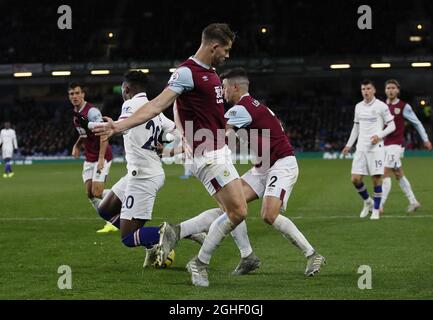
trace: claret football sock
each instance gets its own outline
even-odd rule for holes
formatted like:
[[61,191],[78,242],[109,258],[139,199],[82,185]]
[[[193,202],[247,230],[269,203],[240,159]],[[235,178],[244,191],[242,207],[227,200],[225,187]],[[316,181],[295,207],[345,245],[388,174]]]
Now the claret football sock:
[[123,244],[128,247],[134,247],[141,246],[150,247],[156,244],[158,244],[159,240],[159,227],[143,227],[131,233],[122,238]]

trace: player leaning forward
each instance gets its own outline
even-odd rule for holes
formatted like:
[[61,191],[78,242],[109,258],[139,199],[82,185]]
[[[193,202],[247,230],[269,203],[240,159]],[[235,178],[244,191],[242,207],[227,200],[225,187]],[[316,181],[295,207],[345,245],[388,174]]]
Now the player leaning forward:
[[[238,138],[249,145],[251,150],[257,157],[257,164],[241,177],[242,188],[247,202],[251,202],[259,198],[263,198],[261,214],[264,221],[278,231],[295,245],[307,259],[306,275],[311,276],[320,271],[321,266],[325,263],[325,258],[317,253],[305,237],[291,220],[281,214],[286,210],[288,200],[298,177],[298,167],[293,149],[277,117],[269,108],[250,96],[248,75],[243,68],[229,70],[222,74],[224,98],[232,107],[225,113],[227,133],[230,142]],[[231,233],[241,253],[241,261],[233,274],[238,275],[245,274],[257,268],[260,262],[253,252],[248,238],[245,220]],[[178,239],[200,232],[207,231],[211,222],[224,212],[218,208],[208,210],[193,218],[183,222],[174,227],[176,231]],[[191,263],[186,268],[192,273]]]
[[[158,192],[164,184],[165,176],[160,157],[157,155],[156,148],[159,139],[165,133],[171,133],[177,135],[174,122],[165,117],[162,112],[145,123],[123,132],[124,145],[127,164],[127,174],[116,183],[98,206],[98,211],[101,217],[120,229],[123,244],[130,248],[143,246],[147,248],[144,268],[153,264],[156,250],[153,246],[159,243],[159,227],[145,226],[147,222],[152,220],[153,207]],[[122,96],[124,101],[118,122],[126,121],[131,116],[148,101],[146,92],[147,78],[145,74],[140,71],[130,71],[125,74],[122,86]],[[91,122],[88,127],[93,128],[97,123]]]
[[[384,173],[385,153],[383,139],[395,130],[394,118],[386,104],[375,97],[376,90],[373,81],[366,80],[361,83],[361,92],[364,100],[358,103],[355,108],[354,123],[350,137],[342,152],[346,155],[357,139],[356,150],[352,164],[352,182],[360,195],[364,201],[364,206],[360,214],[361,219],[367,217],[370,211],[373,211],[370,219],[375,220],[379,219],[379,213],[382,191],[382,177]],[[374,188],[374,195],[373,200],[370,198],[366,187],[363,182],[363,176],[372,176]]]
[[[117,123],[110,121],[105,125],[98,126],[94,131],[99,134],[110,136],[116,133],[124,131],[146,122],[159,114],[176,102],[178,117],[182,126],[180,130],[184,134],[186,146],[193,154],[193,171],[195,175],[224,210],[224,214],[218,217],[211,225],[207,236],[196,259],[192,263],[193,268],[192,283],[199,286],[209,286],[207,270],[212,254],[223,239],[239,224],[244,220],[247,214],[247,206],[239,176],[231,160],[230,150],[225,144],[225,130],[224,105],[221,82],[214,68],[228,58],[235,36],[227,24],[214,23],[206,27],[202,33],[201,45],[196,54],[183,63],[172,76],[167,87],[154,99],[147,103],[129,118]],[[170,239],[175,237],[174,230],[165,227],[169,224],[164,224],[161,229],[161,241],[158,249],[163,249],[171,243]]]

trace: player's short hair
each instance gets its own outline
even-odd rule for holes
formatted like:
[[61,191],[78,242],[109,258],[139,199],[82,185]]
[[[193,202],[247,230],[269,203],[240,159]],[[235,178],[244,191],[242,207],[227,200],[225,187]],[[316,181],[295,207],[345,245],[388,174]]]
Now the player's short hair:
[[392,84],[396,85],[397,88],[400,89],[400,85],[398,81],[395,79],[390,79],[385,82],[385,88],[388,84]]
[[224,71],[220,76],[221,80],[228,79],[230,79],[240,77],[248,79],[248,75],[246,70],[244,68],[238,67],[240,68],[235,68]]
[[81,91],[85,92],[84,91],[84,85],[82,83],[76,82],[72,82],[68,84],[68,91],[72,90],[78,87],[80,87]]
[[368,85],[373,85],[371,86],[375,87],[375,85],[373,81],[368,79],[363,80],[360,84],[365,86]]
[[224,23],[212,23],[203,29],[202,34],[202,42],[217,41],[223,46],[228,45],[230,41],[234,42],[235,38],[235,34],[230,28],[228,24]]
[[129,70],[131,71],[127,71],[124,75],[124,82],[126,82],[133,90],[138,91],[146,91],[147,83],[148,83],[148,79],[147,75],[143,72],[138,70]]

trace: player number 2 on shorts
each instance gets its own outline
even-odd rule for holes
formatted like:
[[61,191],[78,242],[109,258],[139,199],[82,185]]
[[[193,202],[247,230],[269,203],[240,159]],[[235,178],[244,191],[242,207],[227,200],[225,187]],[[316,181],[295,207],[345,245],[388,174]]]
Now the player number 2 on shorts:
[[270,187],[275,187],[275,182],[279,179],[275,176],[272,176],[271,179],[271,181],[269,185],[267,186]]

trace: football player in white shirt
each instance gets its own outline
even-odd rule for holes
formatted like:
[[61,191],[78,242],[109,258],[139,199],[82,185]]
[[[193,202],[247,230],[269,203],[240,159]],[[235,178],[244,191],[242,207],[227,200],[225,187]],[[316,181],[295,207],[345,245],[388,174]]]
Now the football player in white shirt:
[[1,130],[0,135],[0,144],[2,147],[2,157],[5,164],[5,171],[2,178],[10,178],[14,176],[12,169],[11,162],[13,155],[14,151],[16,151],[18,147],[17,144],[16,134],[15,130],[11,128],[10,122],[5,122],[5,128]]
[[[382,190],[382,177],[384,173],[385,154],[383,138],[395,130],[394,118],[391,113],[387,105],[375,97],[376,90],[373,81],[366,80],[361,83],[361,92],[364,99],[355,106],[354,125],[349,139],[346,145],[342,151],[346,156],[357,139],[358,140],[354,157],[352,164],[352,182],[360,195],[364,201],[364,206],[360,214],[361,219],[367,217],[370,211],[373,211],[370,219],[375,220],[379,219],[379,213]],[[371,199],[363,182],[363,176],[372,176],[374,188],[374,200]]]
[[[100,203],[98,209],[100,216],[120,229],[122,242],[128,247],[142,246],[147,247],[144,268],[153,264],[155,250],[154,246],[159,243],[159,227],[144,227],[146,222],[152,220],[152,212],[157,193],[164,183],[165,176],[161,160],[156,151],[157,146],[162,134],[170,132],[176,136],[175,124],[161,113],[152,119],[123,133],[125,153],[127,164],[127,174],[118,181]],[[126,119],[135,112],[148,101],[146,92],[147,77],[142,71],[129,71],[125,75],[122,85],[122,94],[124,101],[118,122]],[[97,123],[90,123],[88,128],[92,129]]]

